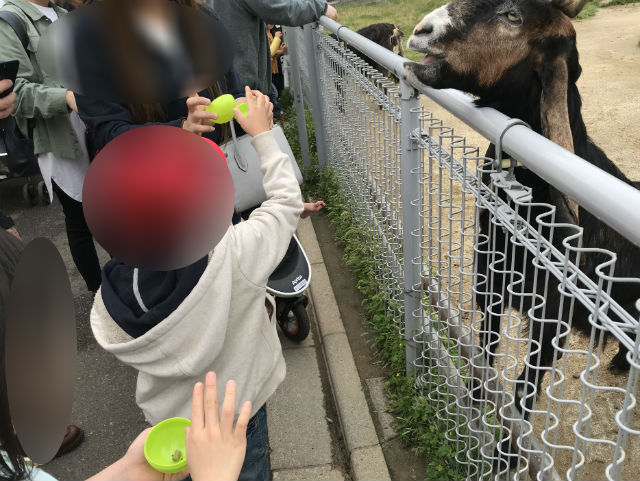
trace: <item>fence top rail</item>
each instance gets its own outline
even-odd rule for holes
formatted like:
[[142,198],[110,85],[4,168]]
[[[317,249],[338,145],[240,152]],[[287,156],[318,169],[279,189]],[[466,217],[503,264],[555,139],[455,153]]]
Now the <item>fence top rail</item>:
[[[513,119],[493,109],[476,107],[472,96],[453,89],[436,90],[420,84],[411,84],[415,89],[433,100],[494,144],[501,140],[502,150],[606,223],[634,244],[640,246],[640,191],[598,168],[523,125],[514,125]],[[336,35],[341,40],[363,53],[398,77],[400,81],[408,83],[404,70],[404,63],[411,61],[392,52],[323,15],[320,20],[320,24]]]

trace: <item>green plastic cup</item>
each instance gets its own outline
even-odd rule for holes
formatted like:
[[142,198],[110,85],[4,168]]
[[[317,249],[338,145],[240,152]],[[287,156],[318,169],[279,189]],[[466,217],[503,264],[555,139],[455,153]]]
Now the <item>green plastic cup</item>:
[[238,108],[246,116],[248,112],[248,107],[246,103],[237,105],[234,97],[229,94],[225,94],[212,101],[210,105],[205,108],[206,111],[217,114],[218,118],[210,121],[217,124],[223,124],[229,122],[234,116],[233,109]]
[[[180,472],[187,468],[185,428],[191,425],[189,419],[177,417],[164,420],[152,428],[145,442],[144,451],[145,457],[148,463],[156,470],[161,473],[172,474]],[[180,451],[180,457],[175,462],[173,459],[176,451]]]

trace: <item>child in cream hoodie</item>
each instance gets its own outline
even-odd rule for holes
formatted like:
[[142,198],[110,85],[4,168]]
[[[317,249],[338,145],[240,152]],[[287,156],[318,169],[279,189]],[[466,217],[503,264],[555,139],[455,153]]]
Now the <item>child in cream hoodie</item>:
[[302,197],[288,156],[282,153],[271,131],[273,107],[265,95],[256,95],[247,88],[249,111],[246,117],[236,110],[236,119],[245,131],[254,137],[252,143],[260,157],[267,199],[246,221],[229,227],[223,238],[206,257],[192,265],[175,271],[161,272],[136,269],[113,258],[104,268],[102,286],[96,297],[91,314],[91,326],[98,343],[121,361],[139,370],[135,399],[149,422],[154,425],[167,418],[176,416],[190,417],[192,386],[209,371],[217,372],[220,398],[226,381],[236,380],[238,401],[252,401],[253,410],[247,433],[247,452],[240,479],[268,480],[266,414],[265,403],[285,377],[285,365],[274,319],[269,317],[265,308],[266,285],[268,278],[283,257],[303,211]]

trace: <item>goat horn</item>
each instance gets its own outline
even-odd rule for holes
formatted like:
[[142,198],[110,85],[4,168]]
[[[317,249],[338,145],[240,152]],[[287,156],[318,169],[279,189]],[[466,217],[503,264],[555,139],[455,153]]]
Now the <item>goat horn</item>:
[[583,8],[587,2],[587,0],[552,0],[552,4],[557,8],[567,15],[568,17],[573,18],[578,15]]

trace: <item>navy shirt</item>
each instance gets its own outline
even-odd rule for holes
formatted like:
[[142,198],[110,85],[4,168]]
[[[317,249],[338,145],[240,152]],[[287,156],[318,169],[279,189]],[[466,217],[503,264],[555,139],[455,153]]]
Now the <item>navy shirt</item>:
[[[143,125],[169,125],[180,127],[183,120],[187,118],[188,114],[186,103],[186,98],[178,99],[162,106],[168,120],[167,122],[153,122],[140,125],[135,123],[132,114],[126,105],[109,102],[99,99],[76,95],[76,100],[80,116],[91,133],[97,149],[101,150],[108,143],[120,134]],[[227,74],[222,82],[223,91],[232,95],[236,98],[244,96],[244,90],[235,71],[231,70]],[[217,129],[213,132],[204,135],[218,145],[221,141],[221,129]],[[210,97],[210,92],[203,91],[198,94],[205,97]],[[237,128],[238,135],[243,135]]]

